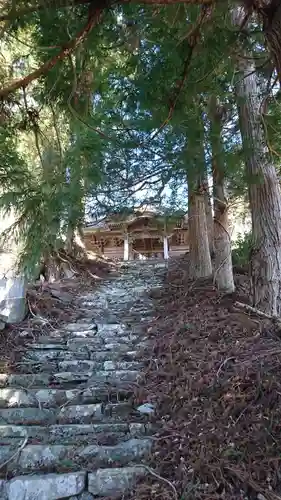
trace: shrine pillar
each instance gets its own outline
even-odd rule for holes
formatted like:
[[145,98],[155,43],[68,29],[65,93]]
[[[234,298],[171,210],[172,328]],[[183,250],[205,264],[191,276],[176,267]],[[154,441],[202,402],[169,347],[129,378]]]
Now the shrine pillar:
[[169,259],[169,254],[168,241],[168,237],[165,235],[164,234],[163,241],[163,245],[164,255],[164,259]]
[[124,236],[124,258],[123,256],[124,261],[128,261],[129,259],[129,237],[128,233],[125,233]]

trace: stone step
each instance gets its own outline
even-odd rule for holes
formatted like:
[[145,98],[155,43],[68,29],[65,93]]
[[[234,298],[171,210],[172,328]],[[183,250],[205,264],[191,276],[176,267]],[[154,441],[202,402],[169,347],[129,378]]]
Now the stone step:
[[110,335],[102,337],[104,341],[104,343],[120,343],[129,345],[131,344],[132,345],[139,341],[139,335],[134,334],[136,333],[131,332],[130,334],[120,335],[121,336],[115,335]]
[[[46,363],[46,367],[48,366],[47,362],[58,361],[85,360],[97,360],[101,359],[102,361],[111,360],[114,358],[118,361],[121,357],[125,356],[131,359],[137,357],[138,351],[134,350],[126,352],[128,348],[127,344],[122,345],[115,343],[97,345],[96,343],[93,345],[89,344],[85,345],[75,341],[69,345],[69,350],[27,350],[22,357],[21,365],[25,361],[26,363],[35,362],[43,364]],[[107,352],[107,355],[103,354]]]
[[138,422],[132,422],[128,423],[107,421],[105,419],[105,423],[91,424],[54,424],[46,426],[42,426],[34,425],[30,426],[24,425],[0,425],[0,446],[18,442],[28,436],[28,444],[74,444],[78,445],[85,444],[89,444],[110,445],[115,444],[121,440],[125,441],[133,437],[139,437],[152,434],[153,428],[151,425]]
[[136,335],[132,333],[127,335],[117,335],[113,333],[107,332],[108,333],[100,337],[97,337],[103,339],[105,343],[116,342],[118,342],[128,344],[137,342],[139,338],[139,335]]
[[[126,490],[131,490],[136,479],[146,473],[145,466],[134,466],[133,462],[139,462],[150,452],[152,441],[151,436],[157,429],[148,422],[149,418],[133,407],[133,390],[144,366],[143,350],[148,346],[144,328],[149,317],[153,315],[152,302],[144,297],[149,286],[159,285],[159,279],[153,277],[155,267],[141,263],[119,278],[102,283],[99,289],[90,294],[75,299],[84,318],[74,323],[65,324],[60,330],[53,330],[26,345],[20,362],[12,366],[18,373],[0,373],[0,464],[7,463],[2,469],[2,477],[12,477],[18,474],[27,474],[13,479],[0,481],[0,500],[76,500],[89,500],[121,497]],[[82,310],[83,301],[89,309]],[[62,474],[50,474],[60,470]]]
[[143,363],[134,361],[116,361],[108,360],[99,363],[95,361],[90,360],[81,360],[79,361],[74,360],[70,361],[62,361],[58,363],[58,371],[70,371],[74,372],[89,371],[96,372],[102,370],[108,371],[121,370],[139,370],[143,367]]
[[63,334],[60,330],[55,333],[57,334],[47,335],[43,335],[39,337],[38,337],[36,342],[42,346],[42,344],[47,344],[64,345],[66,344],[66,340],[64,337],[65,335],[63,331]]
[[76,340],[71,341],[68,346],[70,350],[75,352],[78,351],[90,353],[90,355],[99,351],[100,350],[109,352],[113,351],[115,355],[120,355],[126,353],[129,349],[129,351],[134,350],[133,343],[129,344],[118,342],[114,342],[110,338],[110,342],[102,343],[104,344],[97,345],[90,343],[85,344],[85,342],[81,343]]
[[139,466],[125,467],[121,468],[99,469],[96,471],[88,474],[88,491],[94,495],[94,497],[107,497],[113,498],[123,496],[127,491],[131,491],[137,480],[145,476],[147,472],[144,466]]
[[14,386],[24,387],[48,386],[52,376],[48,373],[23,374],[18,374],[2,373],[0,375],[0,387],[16,387]]
[[[116,342],[111,340],[110,342],[106,342],[103,346],[102,350],[114,351],[117,353],[125,353],[136,350],[136,349],[140,350],[143,347],[144,343],[143,341],[132,342],[125,344],[127,343]],[[147,344],[145,341],[145,346],[147,346]],[[90,346],[88,350],[91,350]]]
[[60,406],[67,404],[90,404],[100,402],[112,402],[121,401],[132,396],[133,391],[131,387],[125,384],[120,384],[110,387],[106,384],[99,384],[81,389],[72,389],[66,390],[53,388],[31,389],[4,388],[0,389],[0,408],[23,407],[41,407],[50,408]]
[[22,361],[36,361],[42,363],[48,361],[55,361],[72,360],[76,359],[78,360],[89,359],[90,355],[88,349],[77,350],[76,352],[72,351],[62,350],[53,350],[29,350],[25,352],[24,356],[22,356]]
[[[125,370],[134,370],[141,369],[143,365],[139,362],[134,361],[128,362],[130,361],[119,362],[108,359],[108,355],[105,361],[100,362],[86,359],[82,359],[76,360],[73,352],[73,354],[68,361],[68,359],[62,361],[54,362],[50,362],[49,366],[46,367],[48,372],[54,374],[61,372],[89,372],[94,373],[101,370],[105,370],[107,371],[116,369]],[[24,372],[24,366],[28,367],[30,373],[34,373],[34,367],[38,366],[32,362],[31,368],[27,360],[26,364],[21,365],[23,366],[21,371]],[[45,364],[42,363],[39,365],[43,366]]]
[[140,374],[139,370],[123,370],[119,369],[121,370],[109,371],[101,370],[95,373],[93,377],[91,377],[91,381],[101,381],[109,383],[115,383],[119,381],[126,382],[135,382],[139,379],[140,375]]
[[117,418],[132,415],[138,415],[137,411],[133,408],[131,402],[101,403],[75,404],[71,401],[72,404],[66,404],[59,407],[54,407],[48,408],[40,406],[24,407],[16,407],[0,409],[0,425],[8,424],[17,425],[39,425],[54,424],[83,423],[87,424],[95,421],[99,421],[111,417]]
[[[119,315],[113,314],[113,310],[107,310],[105,311],[99,310],[95,308],[95,321],[99,323],[103,322],[106,315],[106,322],[109,324],[118,322],[119,320],[122,321],[122,318],[119,317]],[[84,315],[84,318],[85,324],[87,320],[88,321],[90,322],[90,318],[92,318],[93,314],[93,310],[92,308],[88,309],[89,308],[85,309],[81,306],[80,301],[80,300],[78,300],[80,312]]]
[[69,340],[67,344],[69,351],[80,352],[94,352],[98,350],[109,351],[113,350],[117,352],[123,352],[128,350],[128,343],[114,341],[114,343],[111,338],[108,343],[100,339],[92,339],[86,342],[85,343],[85,339],[74,338],[76,339]]
[[133,334],[123,335],[119,335],[111,334],[113,335],[108,334],[103,336],[97,335],[96,337],[90,338],[85,341],[85,338],[78,337],[74,337],[74,336],[67,342],[74,342],[72,343],[79,341],[85,345],[88,345],[88,340],[89,340],[91,344],[95,344],[99,345],[115,343],[118,344],[126,344],[128,345],[133,344],[137,342],[139,338],[139,335],[136,335],[132,333]]
[[98,323],[98,335],[103,337],[120,336],[128,334],[126,325],[123,323]]
[[97,332],[92,330],[85,330],[81,331],[65,332],[65,337],[66,339],[77,338],[84,339],[84,341],[89,339],[90,340],[95,340],[93,339],[97,338]]
[[79,498],[73,495],[81,495],[86,486],[86,471],[77,472],[57,474],[32,475],[20,476],[8,481],[3,481],[2,492],[0,488],[1,500],[58,500],[64,498]]
[[89,360],[77,360],[73,359],[71,360],[67,360],[58,362],[58,370],[56,371],[68,372],[70,371],[74,373],[79,372],[77,373],[84,372],[91,372],[93,373],[99,370],[103,370],[103,364],[105,363],[99,363],[95,361]]
[[56,361],[47,361],[41,362],[33,360],[27,359],[24,360],[22,357],[22,361],[14,363],[13,366],[13,370],[18,373],[28,374],[32,374],[45,372],[50,374],[58,371],[58,365]]
[[140,372],[137,370],[126,370],[108,371],[100,370],[95,372],[91,371],[79,372],[74,372],[68,371],[55,373],[52,375],[53,383],[63,385],[71,383],[81,383],[86,382],[90,385],[95,385],[101,382],[113,383],[126,382],[136,382],[140,375]]
[[125,382],[135,382],[140,375],[138,370],[125,370],[109,371],[99,370],[95,372],[88,370],[90,371],[78,372],[74,372],[68,371],[53,373],[16,374],[4,373],[0,374],[0,387],[20,387],[33,388],[43,386],[51,387],[56,386],[64,387],[74,383],[79,384],[87,382],[92,385],[96,385],[101,382],[114,383],[118,384],[120,381]]
[[73,405],[67,405],[61,408],[57,414],[57,423],[64,424],[72,423],[83,424],[88,424],[93,422],[102,420],[104,417],[104,406],[100,402],[95,404]]
[[69,473],[19,476],[9,481],[2,481],[0,488],[1,500],[58,500],[64,498],[68,498],[71,500],[90,500],[94,498],[119,498],[132,489],[137,480],[144,476],[147,472],[144,466],[138,465],[129,467],[99,469],[94,472],[88,474],[88,492],[85,491],[86,483],[86,471]]
[[106,360],[103,364],[103,370],[108,371],[119,371],[121,370],[126,371],[137,371],[142,369],[144,365],[144,363],[139,361],[119,361]]
[[119,352],[114,350],[109,351],[105,351],[101,350],[103,351],[95,351],[90,354],[90,359],[103,362],[101,361],[135,361],[139,359],[140,359],[141,354],[140,352],[135,350]]
[[93,445],[72,447],[74,445],[26,445],[19,453],[15,453],[19,447],[5,445],[0,447],[0,463],[7,462],[5,467],[7,472],[12,471],[17,474],[40,471],[49,471],[60,466],[69,471],[81,468],[92,471],[94,469],[111,465],[121,466],[143,458],[150,453],[152,443],[149,438],[133,438],[113,446],[105,446]]
[[28,408],[8,408],[0,410],[0,425],[9,424],[19,425],[23,424],[27,425],[45,425],[49,423],[53,425],[56,421],[56,417],[53,411],[48,409],[31,408],[27,407]]
[[153,317],[155,313],[154,310],[148,311],[144,309],[133,309],[130,313],[135,320],[139,320],[143,318],[148,319]]
[[84,321],[82,322],[78,321],[80,322],[70,323],[64,325],[63,330],[69,332],[82,332],[86,331],[91,332],[96,331],[97,327],[96,323],[94,322],[89,323]]
[[25,425],[45,425],[49,423],[51,425],[57,423],[64,424],[73,423],[89,423],[95,421],[100,421],[104,415],[104,406],[100,403],[94,403],[96,404],[80,405],[67,405],[60,408],[52,409],[33,407],[11,408],[0,409],[0,424]]
[[30,343],[26,344],[26,347],[30,349],[36,350],[38,349],[43,351],[46,350],[67,350],[66,341],[63,341],[61,342],[51,343],[53,342],[48,343],[44,342],[45,343]]

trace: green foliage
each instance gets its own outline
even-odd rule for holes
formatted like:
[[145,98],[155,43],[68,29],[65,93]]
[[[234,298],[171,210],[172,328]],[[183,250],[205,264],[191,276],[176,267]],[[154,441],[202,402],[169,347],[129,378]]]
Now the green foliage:
[[[63,246],[66,235],[70,227],[74,229],[83,223],[84,209],[83,201],[88,192],[100,179],[99,170],[93,168],[92,163],[93,158],[89,157],[87,146],[90,139],[85,135],[76,133],[76,140],[66,148],[59,152],[56,145],[50,145],[43,150],[39,148],[40,158],[40,164],[35,168],[27,163],[17,150],[17,143],[15,135],[2,128],[0,134],[3,154],[0,163],[0,176],[1,188],[0,205],[3,215],[13,214],[14,221],[10,228],[6,229],[2,235],[2,242],[9,243],[16,242],[20,248],[19,264],[29,276],[33,275],[41,261]],[[79,148],[79,154],[75,149]]]
[[271,154],[277,169],[280,173],[281,144],[281,98],[280,91],[273,97],[268,107],[267,113],[264,116],[264,125],[267,141]]
[[19,264],[28,275],[32,275],[44,255],[49,253],[58,243],[61,234],[60,221],[65,210],[62,190],[66,188],[58,180],[58,176],[44,177],[42,172],[41,178],[28,170],[28,166],[16,152],[11,156],[12,145],[9,138],[8,144],[11,162],[0,166],[0,176],[2,188],[0,199],[0,205],[3,215],[13,215],[13,224],[2,233],[1,238],[6,245],[16,243],[19,249]]
[[232,252],[232,261],[233,265],[240,266],[248,266],[250,259],[252,247],[252,236],[251,232],[250,232],[243,234],[239,234],[237,239],[235,243],[235,247]]
[[14,184],[26,186],[28,182],[28,177],[24,160],[17,151],[16,138],[12,130],[6,127],[0,126],[0,142],[1,146],[0,167],[0,192],[9,191],[13,188]]
[[[3,190],[0,205],[8,211],[15,210],[18,218],[12,232],[24,241],[22,264],[31,271],[42,257],[60,246],[67,233],[83,223],[85,213],[95,217],[141,206],[165,207],[165,214],[185,213],[187,209],[187,178],[194,178],[207,169],[211,173],[211,161],[207,112],[210,95],[218,96],[225,111],[222,154],[230,197],[246,196],[246,180],[243,173],[244,162],[233,94],[233,53],[237,48],[237,34],[230,25],[227,3],[221,2],[212,12],[212,19],[203,25],[194,50],[190,35],[202,11],[200,5],[139,6],[135,4],[114,5],[103,13],[102,20],[75,50],[59,60],[23,90],[19,89],[13,95],[13,101],[5,100],[4,126],[0,136],[5,144],[0,162],[0,178]],[[56,1],[35,10],[28,9],[37,3],[30,1],[26,14],[7,24],[1,46],[7,65],[0,72],[1,83],[6,84],[12,78],[22,78],[54,57],[81,31],[88,21],[88,4],[70,1],[68,6],[59,7]],[[251,34],[251,48],[260,53],[261,40],[260,29]],[[279,122],[278,111],[270,110],[270,131]],[[274,144],[281,143],[276,133],[272,139]],[[25,1],[20,1],[17,8],[25,9]],[[9,11],[8,5],[4,2],[4,12]],[[11,125],[7,132],[7,119]]]

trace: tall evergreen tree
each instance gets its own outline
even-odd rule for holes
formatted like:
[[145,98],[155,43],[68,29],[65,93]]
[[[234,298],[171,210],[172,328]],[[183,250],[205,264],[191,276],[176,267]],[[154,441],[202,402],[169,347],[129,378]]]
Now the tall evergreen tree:
[[209,105],[210,129],[210,143],[212,154],[213,197],[214,203],[214,242],[215,264],[215,280],[219,290],[230,292],[234,292],[234,284],[232,266],[231,241],[228,214],[228,203],[226,189],[226,172],[224,152],[224,146],[222,140],[222,136],[224,108],[215,95],[211,95]]

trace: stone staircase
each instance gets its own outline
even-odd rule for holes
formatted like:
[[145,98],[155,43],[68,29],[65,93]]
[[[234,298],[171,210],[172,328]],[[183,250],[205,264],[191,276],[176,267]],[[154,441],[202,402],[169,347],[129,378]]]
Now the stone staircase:
[[153,314],[152,305],[146,291],[152,287],[160,286],[166,265],[163,261],[130,263],[124,267],[120,277],[107,280],[92,294],[77,297],[76,304],[80,310],[80,319],[75,323],[67,323],[60,331],[50,330],[47,336],[42,336],[35,342],[29,345],[15,373],[0,374],[0,500],[92,500],[96,498],[120,498],[146,470],[142,465],[151,448],[150,434],[154,431],[147,417],[131,405],[130,398],[143,366],[142,351],[146,341],[142,328]]

